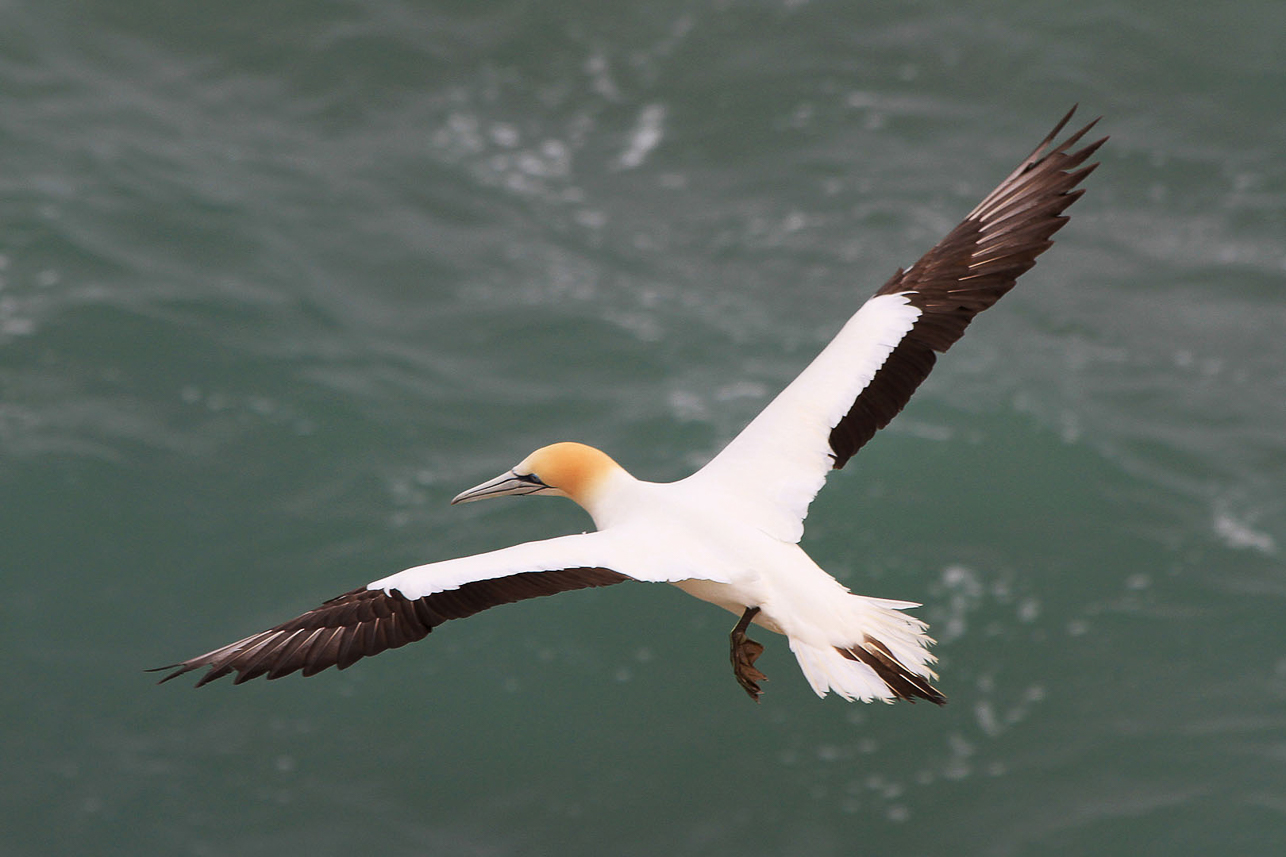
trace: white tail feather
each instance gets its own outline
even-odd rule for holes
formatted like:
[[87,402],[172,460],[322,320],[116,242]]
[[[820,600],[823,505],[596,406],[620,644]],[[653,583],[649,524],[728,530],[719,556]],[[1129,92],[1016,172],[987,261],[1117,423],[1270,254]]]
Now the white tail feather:
[[[934,642],[925,632],[926,624],[889,606],[907,602],[893,602],[853,595],[856,620],[851,628],[852,639],[838,646],[790,637],[789,644],[813,690],[821,697],[831,690],[849,701],[857,700],[866,701],[918,697],[937,702],[943,701],[929,683],[937,677],[929,665],[937,660],[927,649]],[[924,688],[928,693],[898,691],[878,673],[871,663],[875,663],[886,673],[906,677],[915,688]],[[896,661],[891,670],[880,665],[880,654],[886,654]],[[851,657],[843,652],[842,647],[859,653],[860,657]]]
[[834,647],[819,647],[791,638],[789,644],[797,659],[801,669],[815,693],[821,698],[832,690],[848,701],[859,700],[867,702],[878,699],[892,702],[895,698],[891,691],[869,666],[843,657]]

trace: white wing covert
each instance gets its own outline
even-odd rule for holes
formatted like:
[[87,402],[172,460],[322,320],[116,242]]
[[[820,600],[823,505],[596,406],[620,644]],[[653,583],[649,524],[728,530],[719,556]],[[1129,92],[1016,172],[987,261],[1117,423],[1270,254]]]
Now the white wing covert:
[[1034,151],[943,240],[907,270],[899,270],[849,321],[822,353],[708,464],[688,480],[712,498],[727,497],[760,529],[787,542],[799,541],[808,507],[830,470],[842,467],[877,431],[889,423],[932,369],[937,355],[958,340],[973,317],[996,302],[1052,243],[1051,237],[1068,219],[1061,213],[1084,192],[1075,188],[1097,165],[1082,166],[1104,140],[1069,151],[1096,123],[1092,122],[1054,147],[1050,145],[1073,115],[1074,107]]

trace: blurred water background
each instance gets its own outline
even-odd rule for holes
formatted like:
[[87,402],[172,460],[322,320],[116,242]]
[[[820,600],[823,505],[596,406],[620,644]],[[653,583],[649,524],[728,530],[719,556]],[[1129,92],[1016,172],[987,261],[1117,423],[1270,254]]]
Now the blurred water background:
[[[0,603],[0,853],[16,855],[1255,855],[1286,854],[1286,167],[1286,3],[1084,2],[552,2],[8,0],[0,4]],[[641,478],[676,479],[706,460],[812,357],[867,295],[946,232],[1076,102],[1113,137],[1055,249],[947,356],[902,416],[826,487],[810,518],[805,547],[857,592],[920,601],[937,638],[946,708],[849,704],[812,695],[780,639],[766,639],[767,694],[757,707],[734,684],[725,655],[731,616],[666,587],[624,586],[499,608],[342,673],[194,690],[141,673],[287,619],[329,597],[406,566],[587,527],[571,503],[515,500],[451,509],[447,499],[550,441],[576,438],[605,448]]]

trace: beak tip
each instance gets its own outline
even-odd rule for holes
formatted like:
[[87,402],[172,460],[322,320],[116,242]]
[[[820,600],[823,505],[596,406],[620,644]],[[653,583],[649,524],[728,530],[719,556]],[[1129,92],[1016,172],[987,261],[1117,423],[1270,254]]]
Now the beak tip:
[[450,502],[451,506],[472,502],[490,497],[514,493],[514,484],[517,480],[517,476],[510,472],[473,487],[455,496]]

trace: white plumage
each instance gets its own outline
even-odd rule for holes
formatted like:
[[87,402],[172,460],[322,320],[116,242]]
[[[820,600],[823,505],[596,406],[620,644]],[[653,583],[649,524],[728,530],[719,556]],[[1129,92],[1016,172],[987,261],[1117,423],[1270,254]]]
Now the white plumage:
[[916,604],[853,594],[816,564],[799,545],[808,508],[829,472],[842,465],[900,410],[940,353],[956,341],[972,318],[1010,289],[1067,219],[1060,213],[1082,193],[1074,188],[1094,167],[1082,166],[1103,140],[1069,151],[1093,123],[1051,149],[1070,112],[1032,154],[954,230],[911,268],[899,272],[855,313],[821,354],[703,469],[676,483],[653,483],[634,478],[602,451],[577,443],[560,443],[537,450],[512,470],[455,497],[457,503],[504,495],[544,494],[571,498],[589,512],[598,530],[410,568],[347,593],[291,621],[174,666],[168,678],[209,666],[199,685],[235,671],[238,682],[264,674],[273,679],[300,669],[307,675],[422,638],[440,623],[501,604],[572,589],[633,581],[664,582],[741,616],[729,642],[735,678],[757,700],[763,675],[753,665],[763,647],[744,636],[749,623],[785,636],[813,690],[853,700],[946,700],[934,687],[926,623],[904,612]]

